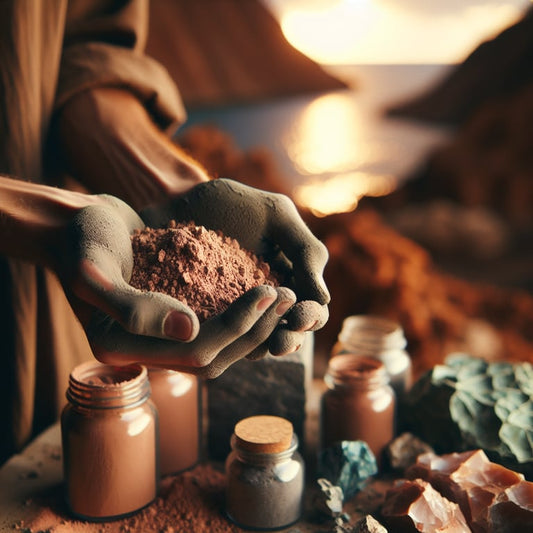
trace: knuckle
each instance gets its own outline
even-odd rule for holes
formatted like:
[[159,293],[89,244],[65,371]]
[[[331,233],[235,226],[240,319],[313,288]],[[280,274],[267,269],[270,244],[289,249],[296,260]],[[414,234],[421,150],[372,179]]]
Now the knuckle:
[[221,318],[224,328],[229,331],[237,337],[240,337],[246,333],[249,329],[250,322],[253,320],[252,311],[248,310],[240,314],[228,313],[223,314]]
[[325,264],[329,258],[329,252],[326,246],[322,241],[318,240],[317,241],[317,255],[319,255],[319,258],[322,259]]
[[211,364],[199,370],[199,374],[202,378],[210,380],[218,377],[224,372],[225,368],[219,365]]
[[141,334],[145,333],[146,324],[142,314],[138,309],[133,307],[129,307],[123,311],[121,319],[123,323],[127,328],[130,332],[134,333]]
[[201,369],[202,372],[210,366],[215,358],[216,354],[205,352],[200,352],[193,357],[197,367]]
[[275,206],[280,210],[290,210],[295,209],[294,203],[287,195],[280,193],[272,193],[272,200]]

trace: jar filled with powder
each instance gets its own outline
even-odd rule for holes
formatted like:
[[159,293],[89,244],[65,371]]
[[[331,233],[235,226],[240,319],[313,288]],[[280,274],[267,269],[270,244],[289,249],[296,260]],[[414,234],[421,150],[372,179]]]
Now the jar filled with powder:
[[367,443],[379,465],[386,445],[394,438],[395,426],[395,393],[389,385],[389,378],[383,363],[376,359],[348,354],[341,354],[330,359],[324,380],[328,388],[321,398],[321,447],[325,448],[337,442],[361,440]]
[[346,353],[352,353],[357,355],[376,358],[383,362],[390,379],[390,383],[399,399],[408,391],[412,384],[412,362],[406,349],[407,343],[402,327],[394,321],[383,317],[371,315],[352,315],[344,319],[337,341],[332,350],[331,356]]
[[62,412],[61,421],[65,485],[67,502],[71,512],[82,519],[101,520],[126,516],[146,506],[155,499],[158,485],[157,446],[157,411],[151,400],[147,369],[139,364],[117,367],[90,361],[77,367],[71,372],[67,394],[68,403]]
[[161,475],[173,474],[191,468],[198,462],[200,453],[200,429],[201,423],[200,390],[198,377],[188,374],[165,369],[149,368],[148,372],[151,389],[151,398],[157,408],[159,417],[159,465]]
[[258,530],[274,530],[284,528],[297,521],[301,517],[304,485],[304,463],[298,451],[298,440],[290,421],[276,416],[253,416],[242,420],[236,424],[231,440],[232,451],[226,461],[227,486],[226,491],[226,512],[230,519],[241,527]]

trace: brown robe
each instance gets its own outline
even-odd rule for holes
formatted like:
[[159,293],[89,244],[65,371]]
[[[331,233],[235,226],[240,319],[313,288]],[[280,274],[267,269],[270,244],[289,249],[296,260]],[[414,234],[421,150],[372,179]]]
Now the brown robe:
[[[184,120],[184,110],[178,93],[166,70],[142,53],[146,39],[148,7],[146,0],[0,0],[0,174],[42,183],[58,184],[44,168],[61,169],[62,161],[50,142],[54,113],[72,96],[89,88],[103,86],[121,87],[131,91],[140,99],[158,123],[164,127]],[[65,402],[65,392],[70,371],[76,364],[92,356],[82,328],[73,313],[56,278],[52,273],[25,262],[0,257],[0,464],[56,418]]]

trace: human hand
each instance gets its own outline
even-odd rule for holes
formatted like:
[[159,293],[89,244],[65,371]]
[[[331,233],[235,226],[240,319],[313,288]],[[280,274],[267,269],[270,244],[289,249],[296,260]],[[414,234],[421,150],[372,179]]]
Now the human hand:
[[328,317],[329,294],[322,276],[328,256],[326,248],[309,230],[299,215],[293,202],[286,196],[264,191],[227,179],[217,179],[197,185],[188,192],[170,201],[167,205],[148,208],[140,212],[144,222],[151,227],[165,227],[171,219],[183,222],[192,221],[209,229],[217,230],[237,240],[242,247],[255,253],[269,262],[273,270],[284,273],[287,287],[295,292],[297,303],[287,311],[266,342],[247,356],[253,360],[266,354],[267,350],[275,356],[292,352],[302,344],[305,331],[316,330],[324,325]]
[[165,294],[140,291],[129,285],[133,264],[131,233],[144,227],[144,223],[128,205],[114,197],[101,195],[101,203],[83,208],[76,213],[53,246],[52,254],[55,259],[52,263],[78,316],[84,326],[95,357],[101,361],[111,364],[123,364],[134,362],[180,370],[212,378],[220,374],[232,363],[257,349],[268,337],[279,321],[279,313],[295,302],[295,296],[289,289],[264,286],[256,287],[237,300],[223,313],[200,325],[194,312],[180,301]]

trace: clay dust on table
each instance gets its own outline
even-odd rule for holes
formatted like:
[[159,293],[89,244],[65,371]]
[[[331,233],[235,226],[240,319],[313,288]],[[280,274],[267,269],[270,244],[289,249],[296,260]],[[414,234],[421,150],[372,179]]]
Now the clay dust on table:
[[265,284],[278,287],[279,282],[268,264],[249,251],[242,248],[236,240],[222,234],[191,223],[177,223],[171,220],[168,227],[160,229],[146,228],[135,232],[132,238],[134,265],[130,284],[137,289],[164,293],[176,298],[193,309],[201,322],[226,310],[230,304],[247,291],[254,287]]
[[209,465],[200,465],[192,470],[163,479],[158,496],[151,505],[129,517],[107,522],[86,522],[69,517],[59,488],[54,490],[35,499],[32,505],[40,510],[30,519],[22,521],[13,526],[16,531],[27,533],[177,533],[200,531],[212,533],[235,533],[243,531],[228,521],[223,512],[225,477],[222,472]]

